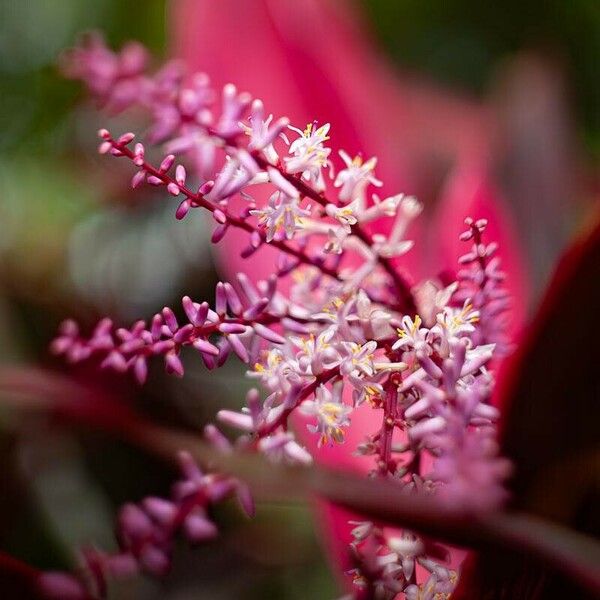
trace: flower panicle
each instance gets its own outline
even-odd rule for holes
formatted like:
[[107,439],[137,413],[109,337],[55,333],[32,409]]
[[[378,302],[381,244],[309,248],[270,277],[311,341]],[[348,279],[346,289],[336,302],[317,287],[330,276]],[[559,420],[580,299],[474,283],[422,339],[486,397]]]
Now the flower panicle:
[[[241,482],[229,476],[203,472],[189,453],[182,451],[178,457],[181,479],[174,484],[169,498],[149,496],[138,503],[126,503],[120,510],[117,520],[116,533],[119,548],[115,553],[109,553],[93,548],[86,548],[79,555],[79,568],[76,573],[48,572],[41,575],[38,585],[41,594],[49,598],[70,598],[85,600],[89,598],[106,598],[110,579],[127,577],[140,572],[156,577],[163,577],[170,571],[176,536],[180,534],[191,544],[204,543],[213,539],[218,535],[218,528],[209,514],[210,507],[223,501],[232,496],[236,496],[243,510],[251,517],[254,513],[254,504],[246,486]],[[222,446],[228,443],[222,435],[209,427],[206,432],[207,439],[214,444]]]
[[70,319],[63,322],[51,347],[55,354],[64,355],[69,362],[77,363],[92,357],[100,360],[101,367],[124,373],[131,372],[140,384],[145,383],[148,373],[148,360],[154,356],[163,356],[167,372],[180,377],[184,376],[184,366],[179,355],[184,347],[191,346],[199,353],[206,367],[212,369],[223,364],[232,353],[247,364],[257,354],[265,343],[280,345],[286,341],[274,328],[288,327],[298,332],[305,331],[303,311],[276,291],[275,278],[254,284],[241,273],[236,281],[239,292],[228,282],[218,282],[215,291],[215,304],[213,308],[206,302],[197,303],[185,295],[182,300],[182,316],[178,319],[173,310],[167,306],[153,316],[149,323],[140,319],[129,328],[116,328],[110,318],[100,320],[89,337],[83,337],[76,322]]
[[[241,252],[247,258],[265,244],[270,244],[289,256],[280,271],[287,271],[298,262],[315,266],[328,276],[341,281],[347,290],[359,287],[373,270],[377,270],[395,292],[396,303],[409,310],[415,308],[408,281],[389,261],[408,252],[413,244],[404,238],[405,231],[420,209],[416,199],[396,194],[382,200],[375,194],[369,203],[369,186],[379,187],[383,184],[375,176],[376,157],[365,160],[359,155],[353,158],[340,149],[342,164],[337,173],[331,156],[329,124],[310,123],[304,128],[293,127],[285,116],[278,119],[266,114],[263,102],[227,83],[220,96],[211,88],[209,77],[201,73],[185,77],[177,63],[170,64],[152,75],[146,72],[147,60],[138,59],[132,66],[123,54],[110,51],[98,36],[91,36],[63,57],[63,71],[70,77],[82,80],[102,105],[124,110],[135,105],[147,110],[151,120],[149,141],[163,143],[167,154],[159,167],[147,163],[145,143],[135,142],[131,132],[113,138],[107,129],[100,130],[100,152],[129,158],[139,169],[133,177],[132,186],[137,187],[144,183],[165,187],[170,195],[179,199],[175,217],[182,220],[193,207],[210,210],[216,223],[212,241],[221,241],[230,227],[241,228],[249,234],[249,244]],[[365,226],[380,219],[395,219],[389,235],[377,234],[374,238]],[[265,183],[272,189],[267,206],[257,206],[253,198],[253,187]],[[346,256],[364,263],[354,276],[339,272],[336,266]],[[229,212],[230,199],[237,195],[247,198],[248,204],[236,214]],[[174,176],[168,173],[176,161],[188,163],[177,165]],[[188,170],[194,174],[194,188],[189,185]]]
[[[367,591],[378,598],[398,598],[400,593],[407,600],[420,600],[427,598],[446,600],[450,598],[458,580],[457,572],[443,564],[448,562],[448,552],[438,545],[421,539],[409,531],[395,532],[371,522],[363,522],[351,521],[352,531],[351,554],[355,567],[346,573],[358,590]],[[422,583],[417,583],[416,571],[419,565],[428,576]]]
[[[166,154],[157,166],[148,161],[145,143],[136,142],[133,132],[114,137],[106,128],[99,131],[101,153],[127,158],[137,169],[130,184],[158,186],[178,201],[175,218],[182,219],[196,207],[209,212],[214,222],[212,241],[219,244],[233,227],[248,233],[248,244],[240,253],[247,258],[267,244],[278,251],[277,265],[270,279],[254,283],[241,272],[234,281],[216,284],[214,305],[184,297],[180,311],[165,308],[148,322],[139,320],[129,328],[116,328],[110,319],[101,319],[89,337],[82,336],[75,321],[64,321],[51,349],[73,363],[95,357],[103,368],[130,373],[142,384],[148,378],[149,358],[162,357],[167,372],[183,377],[185,348],[191,346],[209,370],[222,366],[231,354],[247,364],[247,376],[264,390],[251,389],[241,410],[219,410],[218,423],[238,437],[233,444],[214,426],[208,426],[209,440],[222,452],[235,448],[263,453],[270,461],[309,466],[315,456],[292,433],[292,417],[302,415],[318,449],[347,443],[357,409],[368,407],[380,416],[377,427],[353,450],[370,464],[371,476],[392,480],[402,494],[437,494],[450,504],[486,511],[505,501],[504,483],[511,465],[499,455],[494,433],[499,411],[491,404],[496,357],[508,349],[505,318],[509,305],[495,244],[482,241],[487,221],[468,218],[461,239],[473,246],[461,259],[456,281],[443,285],[435,279],[412,283],[394,262],[414,246],[405,234],[423,207],[414,197],[397,194],[381,198],[368,190],[384,185],[375,175],[376,158],[352,157],[341,149],[339,166],[329,146],[333,132],[328,124],[311,123],[302,129],[266,113],[263,103],[228,83],[218,95],[205,74],[187,75],[173,62],[150,76],[146,71],[147,58],[137,45],[113,53],[94,35],[64,57],[66,74],[84,81],[101,105],[118,112],[137,104],[148,111],[151,121],[149,143],[162,143]],[[389,535],[379,524],[355,528],[353,577],[358,590],[367,586],[384,597],[448,597],[457,574],[442,565],[439,550],[409,531]],[[121,516],[119,534],[124,564],[158,575],[168,569],[172,536],[179,531],[193,542],[215,529],[206,517],[207,491],[201,485],[194,504],[165,534],[161,518],[181,513],[181,496],[126,506]],[[214,482],[249,504],[248,493],[239,482],[217,474],[202,475],[186,461],[185,481],[175,486],[179,490]],[[369,226],[380,219],[389,220],[388,233],[370,234]],[[255,200],[255,186],[268,186],[266,205]],[[118,571],[103,559],[90,572]],[[428,579],[417,581],[416,563],[429,572]],[[279,281],[290,276],[289,292],[283,293]],[[186,527],[192,513],[201,519]]]

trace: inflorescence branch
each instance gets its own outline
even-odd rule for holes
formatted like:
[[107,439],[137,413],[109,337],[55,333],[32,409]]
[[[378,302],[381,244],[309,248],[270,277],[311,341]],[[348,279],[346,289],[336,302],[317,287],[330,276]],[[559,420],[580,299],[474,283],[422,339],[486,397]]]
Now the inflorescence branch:
[[[369,462],[372,477],[394,481],[400,494],[433,493],[451,505],[486,511],[505,500],[503,482],[510,470],[507,461],[499,457],[494,433],[498,410],[491,405],[495,353],[507,350],[505,314],[509,306],[495,245],[483,242],[487,221],[467,219],[461,239],[473,242],[454,283],[446,287],[433,278],[411,288],[395,261],[413,247],[404,234],[422,208],[416,199],[399,194],[382,199],[366,190],[383,185],[374,175],[376,161],[338,151],[344,167],[336,172],[327,145],[331,126],[312,123],[302,130],[265,114],[263,104],[229,84],[223,88],[220,113],[214,112],[215,95],[205,74],[186,76],[172,63],[151,77],[145,73],[146,52],[136,44],[114,54],[95,36],[66,56],[66,74],[84,81],[94,96],[113,113],[137,104],[151,113],[150,142],[164,143],[167,154],[158,168],[145,161],[145,147],[130,132],[115,139],[106,129],[100,130],[100,152],[129,158],[139,169],[132,179],[133,188],[146,181],[181,199],[175,215],[180,220],[195,206],[209,210],[217,224],[211,239],[219,243],[231,227],[247,231],[251,240],[241,255],[247,257],[266,244],[279,251],[278,267],[271,279],[254,283],[243,273],[233,282],[217,283],[214,306],[182,298],[186,322],[181,325],[170,307],[128,329],[114,328],[111,320],[103,319],[87,339],[72,320],[65,322],[51,348],[74,363],[95,356],[103,368],[132,372],[141,384],[147,379],[149,357],[163,356],[167,371],[182,377],[185,371],[180,355],[185,346],[193,346],[209,369],[221,366],[232,352],[248,366],[247,374],[266,391],[250,390],[242,411],[220,410],[216,417],[223,425],[240,431],[234,443],[211,424],[206,437],[221,451],[243,450],[262,453],[274,462],[309,465],[314,457],[295,437],[291,421],[297,413],[309,420],[304,438],[314,434],[317,448],[343,444],[358,407],[367,406],[381,417],[380,425],[353,450]],[[168,569],[173,536],[180,531],[194,542],[211,536],[217,531],[206,517],[206,504],[235,492],[250,513],[251,499],[242,483],[222,474],[204,475],[185,457],[184,476],[170,500],[155,499],[127,507],[119,538],[124,560],[97,553],[86,563],[93,580],[54,575],[55,592],[61,582],[102,596],[106,577],[140,569],[159,575]],[[354,523],[352,553],[356,567],[351,573],[358,598],[375,592],[379,598],[448,598],[458,575],[446,565],[448,552],[409,531],[388,531],[383,524]],[[369,234],[371,223],[393,218],[388,234]],[[277,289],[280,278],[292,274],[289,293]],[[231,209],[234,196],[246,203],[239,213]],[[416,564],[430,574],[419,582]],[[194,177],[198,191],[188,183],[187,169]]]

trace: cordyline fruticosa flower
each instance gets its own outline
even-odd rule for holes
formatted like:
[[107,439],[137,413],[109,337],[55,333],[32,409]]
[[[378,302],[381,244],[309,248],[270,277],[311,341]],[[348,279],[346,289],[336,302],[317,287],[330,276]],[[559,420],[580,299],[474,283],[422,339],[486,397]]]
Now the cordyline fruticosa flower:
[[[114,54],[93,34],[63,57],[66,75],[82,80],[101,106],[116,113],[135,106],[149,112],[148,143],[162,145],[166,152],[156,163],[148,159],[147,143],[136,142],[133,132],[116,135],[101,129],[99,152],[131,161],[133,188],[145,184],[162,188],[175,202],[175,218],[184,219],[192,209],[205,210],[214,220],[212,242],[226,245],[231,230],[245,233],[242,248],[231,248],[247,259],[269,246],[278,252],[271,277],[255,282],[243,273],[216,285],[214,305],[184,296],[179,319],[170,307],[125,329],[105,318],[86,336],[72,320],[63,323],[51,349],[73,363],[90,359],[105,369],[129,374],[144,385],[150,360],[163,360],[169,374],[185,376],[181,352],[194,351],[209,370],[221,367],[232,354],[247,365],[247,375],[257,382],[241,411],[220,410],[216,421],[239,432],[233,440],[212,424],[205,428],[205,443],[156,426],[124,411],[98,422],[162,454],[177,454],[181,475],[168,497],[151,497],[123,506],[117,521],[119,552],[84,551],[79,573],[36,573],[14,562],[15,570],[36,579],[36,589],[47,598],[105,597],[108,579],[140,572],[159,577],[169,572],[176,536],[198,544],[219,534],[209,512],[209,506],[235,494],[250,517],[255,509],[253,495],[279,497],[316,493],[358,512],[360,520],[349,522],[349,597],[422,599],[467,597],[512,597],[526,589],[532,598],[549,584],[536,566],[524,574],[510,552],[519,550],[581,579],[569,584],[598,591],[598,582],[577,543],[592,543],[558,527],[555,538],[538,538],[553,526],[503,509],[509,497],[506,482],[513,467],[499,451],[496,432],[499,410],[491,401],[500,359],[512,351],[507,319],[513,300],[505,288],[497,243],[486,238],[487,219],[465,215],[464,252],[456,265],[438,265],[444,276],[415,280],[402,268],[402,258],[420,243],[410,238],[410,228],[422,207],[412,195],[375,193],[383,184],[376,176],[377,158],[351,154],[330,145],[336,135],[327,122],[293,126],[287,117],[274,118],[259,100],[229,84],[214,91],[206,74],[189,74],[175,62],[149,74],[145,49],[135,43]],[[353,449],[368,464],[368,479],[324,471],[311,466],[320,449],[346,443],[355,413],[374,411],[378,424]],[[510,443],[514,439],[515,403],[505,433],[505,450],[517,466],[516,502],[528,507],[518,483],[527,462]],[[459,577],[457,559],[441,541],[486,549],[477,562],[470,558],[464,582]],[[493,552],[505,550],[501,558],[511,579],[499,577]],[[72,408],[65,404],[62,412],[72,416]],[[293,424],[304,434],[298,439]]]

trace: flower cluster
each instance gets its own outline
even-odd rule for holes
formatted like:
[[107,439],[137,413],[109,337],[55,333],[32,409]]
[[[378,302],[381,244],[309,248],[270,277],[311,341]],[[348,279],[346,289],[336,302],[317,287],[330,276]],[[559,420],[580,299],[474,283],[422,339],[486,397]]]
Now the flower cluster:
[[[194,347],[209,370],[221,366],[231,353],[248,365],[248,376],[261,384],[266,394],[251,390],[241,411],[222,410],[216,415],[221,424],[239,430],[238,446],[264,453],[272,460],[309,465],[313,456],[294,438],[290,420],[296,412],[309,419],[308,433],[317,436],[317,446],[342,444],[357,407],[367,405],[381,416],[381,426],[353,450],[370,461],[373,476],[394,480],[401,492],[438,494],[450,502],[476,509],[487,509],[501,502],[508,463],[497,456],[494,425],[499,412],[489,403],[494,382],[492,358],[499,345],[506,350],[505,317],[508,303],[495,245],[483,243],[486,221],[467,219],[463,240],[474,242],[454,283],[444,286],[435,279],[412,283],[398,267],[396,259],[413,248],[405,233],[422,208],[417,200],[399,193],[382,199],[370,189],[384,185],[375,177],[376,158],[351,157],[341,149],[339,165],[329,149],[330,125],[311,123],[301,129],[265,113],[264,105],[230,84],[223,87],[220,103],[205,74],[187,75],[174,63],[151,75],[145,74],[145,54],[135,45],[114,55],[95,36],[65,57],[67,74],[83,80],[100,102],[117,111],[135,104],[148,110],[151,119],[150,142],[164,142],[167,154],[157,166],[146,160],[146,148],[129,133],[114,137],[107,129],[100,130],[100,152],[128,159],[137,170],[131,183],[135,188],[145,182],[178,199],[176,217],[181,220],[193,208],[204,208],[216,222],[211,241],[218,244],[232,227],[245,231],[249,241],[240,253],[247,258],[267,244],[280,252],[273,277],[256,283],[240,273],[235,281],[217,283],[214,306],[183,297],[181,319],[168,307],[147,322],[138,320],[130,329],[116,328],[104,318],[87,339],[72,321],[64,322],[52,349],[74,363],[95,356],[103,368],[132,372],[141,384],[147,379],[149,357],[161,356],[169,373],[184,376],[181,354],[187,346]],[[355,535],[356,585],[369,581],[386,597],[445,598],[451,590],[457,575],[429,557],[430,545],[409,532],[387,539],[377,527],[364,525]],[[157,532],[144,538],[153,540],[151,561],[144,560],[134,531],[120,537],[147,571],[158,573],[167,561],[168,539]],[[161,520],[148,507],[171,513],[162,502],[128,509],[136,526]],[[212,426],[211,435],[221,448],[229,447],[222,433]],[[431,573],[425,582],[416,581],[416,562]],[[292,275],[288,293],[282,293],[279,281]],[[242,209],[233,209],[233,197],[243,198]],[[384,233],[371,234],[374,221]],[[186,531],[187,520],[176,520]]]
[[[395,600],[401,592],[407,600],[448,600],[458,580],[458,574],[453,570],[443,566],[440,561],[447,562],[448,556],[444,548],[430,542],[426,543],[410,532],[406,530],[399,534],[377,526],[371,522],[353,522],[351,550],[356,567],[348,572],[357,588],[361,590],[369,590],[374,597],[384,600]],[[417,564],[430,574],[421,584],[416,583],[416,570]]]
[[459,300],[469,300],[480,313],[480,323],[474,335],[474,339],[481,344],[494,343],[496,355],[500,355],[508,353],[510,349],[510,341],[507,335],[507,312],[510,307],[511,299],[502,284],[506,276],[500,269],[500,259],[496,255],[498,247],[494,242],[488,244],[484,243],[483,235],[488,222],[484,219],[475,221],[469,217],[465,222],[468,228],[460,237],[465,242],[472,241],[472,246],[470,251],[459,258],[459,262],[463,267],[457,274],[459,285],[455,298]]
[[[81,552],[81,565],[79,573],[73,575],[56,572],[43,573],[38,584],[41,592],[47,598],[82,600],[106,596],[109,578],[129,576],[141,571],[154,576],[165,576],[170,570],[175,534],[180,532],[191,543],[196,544],[210,540],[218,535],[217,527],[208,514],[209,507],[235,494],[248,515],[254,515],[253,502],[245,486],[231,477],[203,473],[188,452],[181,452],[178,458],[183,478],[174,484],[170,498],[148,497],[138,504],[128,503],[121,508],[117,523],[117,538],[120,550],[111,555],[92,548]],[[220,435],[209,427],[206,435],[215,444],[228,444]]]

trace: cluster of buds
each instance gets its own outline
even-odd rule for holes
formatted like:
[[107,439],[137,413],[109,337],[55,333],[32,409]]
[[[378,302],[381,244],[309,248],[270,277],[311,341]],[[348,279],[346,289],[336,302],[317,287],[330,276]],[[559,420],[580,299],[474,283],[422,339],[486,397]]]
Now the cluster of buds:
[[[147,322],[139,321],[129,329],[114,329],[111,320],[102,320],[88,339],[81,336],[75,322],[65,322],[52,348],[74,362],[96,356],[103,368],[132,372],[141,384],[146,380],[148,357],[162,355],[168,372],[182,377],[184,370],[180,355],[186,345],[195,348],[208,369],[220,366],[232,353],[249,366],[247,375],[261,383],[266,397],[251,389],[242,411],[221,410],[216,416],[222,424],[240,431],[237,445],[266,454],[271,460],[309,464],[313,457],[293,436],[290,419],[297,413],[304,415],[317,446],[343,444],[356,408],[366,404],[381,415],[381,426],[353,450],[372,462],[372,476],[390,478],[404,492],[438,493],[451,502],[484,510],[504,500],[502,483],[508,472],[507,462],[497,456],[494,425],[499,413],[490,403],[494,381],[492,360],[498,343],[505,349],[505,314],[508,304],[494,244],[483,243],[486,221],[467,219],[463,241],[474,241],[455,282],[445,286],[435,279],[412,283],[396,261],[414,246],[405,233],[422,208],[416,199],[399,194],[381,198],[369,189],[383,185],[375,176],[376,158],[351,157],[341,149],[342,167],[337,171],[328,143],[331,126],[311,123],[305,128],[292,127],[287,119],[266,116],[263,104],[229,84],[222,90],[220,106],[205,74],[184,77],[178,65],[169,65],[154,75],[144,74],[141,61],[129,60],[130,49],[114,55],[96,37],[67,56],[68,73],[83,80],[102,103],[119,110],[136,103],[147,109],[152,119],[150,140],[164,142],[168,153],[157,167],[147,161],[145,147],[130,133],[115,137],[106,129],[100,130],[100,152],[128,159],[137,170],[131,183],[135,188],[145,182],[178,199],[176,218],[183,219],[193,207],[206,210],[215,222],[212,241],[218,244],[232,227],[247,232],[248,242],[240,254],[247,258],[266,245],[280,251],[272,278],[255,283],[241,273],[235,281],[217,283],[214,306],[183,297],[184,325],[168,307]],[[426,556],[430,546],[408,532],[387,542],[373,529],[353,545],[359,556],[355,582],[376,580],[376,586],[409,598],[445,597],[457,575]],[[423,583],[416,580],[415,560],[431,574]],[[134,98],[121,92],[127,82],[139,92]],[[293,280],[286,294],[278,283],[291,274]],[[223,435],[213,426],[212,437],[228,448]],[[95,83],[98,71],[107,74],[100,90]],[[242,197],[242,208],[234,210],[232,198]]]
[[500,259],[496,254],[498,247],[496,243],[484,243],[483,234],[487,226],[487,220],[481,219],[475,221],[469,218],[464,221],[468,228],[461,235],[461,240],[467,242],[472,241],[471,250],[459,258],[459,263],[464,267],[458,271],[457,276],[459,287],[455,296],[457,300],[469,300],[472,304],[481,314],[481,323],[474,335],[478,343],[487,344],[491,343],[495,344],[496,356],[508,353],[510,349],[510,341],[507,335],[507,312],[511,304],[511,299],[507,291],[502,285],[506,274],[500,270]]
[[[112,554],[91,548],[83,550],[80,557],[81,566],[77,574],[50,572],[42,574],[39,581],[39,588],[44,597],[59,600],[85,600],[106,596],[110,578],[122,578],[141,572],[158,577],[166,575],[170,569],[175,536],[180,532],[192,545],[208,541],[219,535],[217,527],[208,514],[209,507],[235,494],[245,512],[252,517],[254,513],[254,504],[245,485],[231,477],[202,472],[190,454],[182,451],[178,457],[182,478],[174,484],[170,498],[147,497],[138,504],[128,503],[121,508],[117,522],[117,536],[119,550]],[[206,436],[216,446],[227,442],[208,426]]]

